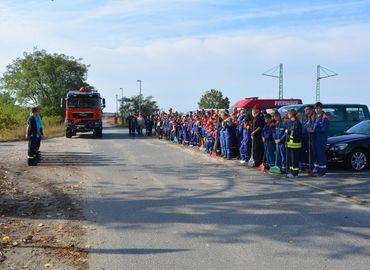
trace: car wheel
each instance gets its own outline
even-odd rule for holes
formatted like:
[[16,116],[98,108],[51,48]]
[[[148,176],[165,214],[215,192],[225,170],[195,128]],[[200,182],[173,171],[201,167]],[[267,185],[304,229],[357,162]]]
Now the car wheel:
[[367,168],[369,160],[368,155],[365,150],[359,149],[353,149],[349,154],[347,160],[347,166],[350,170],[357,171],[362,171]]

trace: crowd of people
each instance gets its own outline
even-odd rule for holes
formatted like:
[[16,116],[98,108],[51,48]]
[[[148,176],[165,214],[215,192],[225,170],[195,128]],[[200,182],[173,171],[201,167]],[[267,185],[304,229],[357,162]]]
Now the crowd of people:
[[[305,108],[304,115],[299,114],[294,110],[290,110],[282,116],[277,109],[263,110],[258,106],[253,107],[251,113],[247,113],[246,108],[235,109],[230,113],[226,110],[200,110],[183,115],[171,109],[167,112],[158,113],[143,121],[142,128],[146,128],[146,135],[151,136],[153,127],[157,138],[169,140],[182,145],[192,147],[199,147],[211,155],[218,156],[228,159],[240,159],[240,163],[256,167],[264,163],[265,169],[278,168],[278,172],[284,174],[291,178],[297,177],[300,171],[304,171],[321,176],[325,176],[327,171],[326,156],[326,147],[328,134],[329,121],[322,109],[323,105],[319,102],[313,106],[309,105]],[[138,126],[139,119],[130,121],[130,136]]]
[[[127,120],[130,136],[142,135],[145,127],[145,136],[153,136],[153,127],[155,136],[159,139],[171,140],[175,143],[191,147],[199,147],[210,155],[222,157],[226,159],[240,159],[240,163],[253,167],[258,167],[262,164],[268,169],[275,168],[274,172],[285,174],[289,177],[297,177],[300,171],[306,171],[311,174],[316,174],[320,176],[325,176],[327,171],[326,156],[326,148],[328,135],[329,119],[322,110],[323,106],[319,101],[313,106],[309,105],[305,107],[304,114],[299,114],[293,108],[282,116],[276,108],[268,111],[263,110],[257,105],[253,107],[251,113],[247,112],[245,108],[235,109],[230,113],[226,110],[199,110],[183,115],[170,109],[169,112],[159,112],[146,119],[140,114],[128,116]],[[28,150],[28,165],[36,165],[41,158],[39,149],[43,133],[41,113],[41,107],[33,107],[28,122],[26,136],[29,141]]]

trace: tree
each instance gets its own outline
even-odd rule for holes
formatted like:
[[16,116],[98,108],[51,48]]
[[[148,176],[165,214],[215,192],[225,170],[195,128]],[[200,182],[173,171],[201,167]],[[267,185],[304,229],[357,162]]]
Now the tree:
[[218,90],[212,89],[210,90],[205,92],[198,103],[199,108],[202,109],[228,109],[230,105],[230,102],[227,96],[224,99],[222,92]]
[[74,57],[61,54],[49,54],[44,50],[38,50],[35,48],[33,52],[29,53],[25,52],[22,57],[18,57],[8,65],[1,81],[1,88],[15,97],[19,104],[29,106],[39,104],[43,107],[43,111],[48,114],[57,115],[64,115],[64,109],[60,107],[60,100],[65,96],[68,91],[78,89],[82,86],[87,86],[86,80],[89,66],[81,63],[82,59],[75,59]]
[[[138,94],[137,96],[133,96],[130,98],[124,97],[121,101],[120,109],[121,115],[130,114],[137,114],[139,111],[140,97]],[[158,106],[156,102],[157,101],[152,100],[155,98],[152,95],[144,98],[141,94],[141,113],[144,117],[148,117],[152,115],[154,112],[158,110]]]

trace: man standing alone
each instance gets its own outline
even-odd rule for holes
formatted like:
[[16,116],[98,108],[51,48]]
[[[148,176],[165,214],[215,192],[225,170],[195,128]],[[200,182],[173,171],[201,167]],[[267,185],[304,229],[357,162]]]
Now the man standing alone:
[[33,107],[31,111],[31,114],[27,122],[26,138],[28,139],[28,156],[27,160],[29,166],[36,166],[37,164],[36,155],[38,139],[37,136],[37,122],[36,120],[38,112],[38,108],[37,107]]

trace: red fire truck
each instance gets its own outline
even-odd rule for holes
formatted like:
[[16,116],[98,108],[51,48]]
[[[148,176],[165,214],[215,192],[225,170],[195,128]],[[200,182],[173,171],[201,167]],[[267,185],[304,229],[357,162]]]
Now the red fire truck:
[[71,91],[67,93],[66,100],[66,115],[65,119],[66,133],[66,137],[69,138],[76,135],[78,131],[79,132],[89,132],[93,131],[93,133],[96,137],[101,138],[102,136],[102,131],[103,127],[102,122],[102,109],[105,108],[105,99],[101,97],[97,90],[92,87],[81,87],[79,91]]
[[278,108],[289,105],[293,105],[302,104],[302,100],[300,99],[261,99],[257,97],[249,97],[251,98],[246,98],[238,101],[232,105],[232,108],[246,108],[247,112],[250,112],[255,105],[257,105],[263,110],[271,109],[274,108]]

